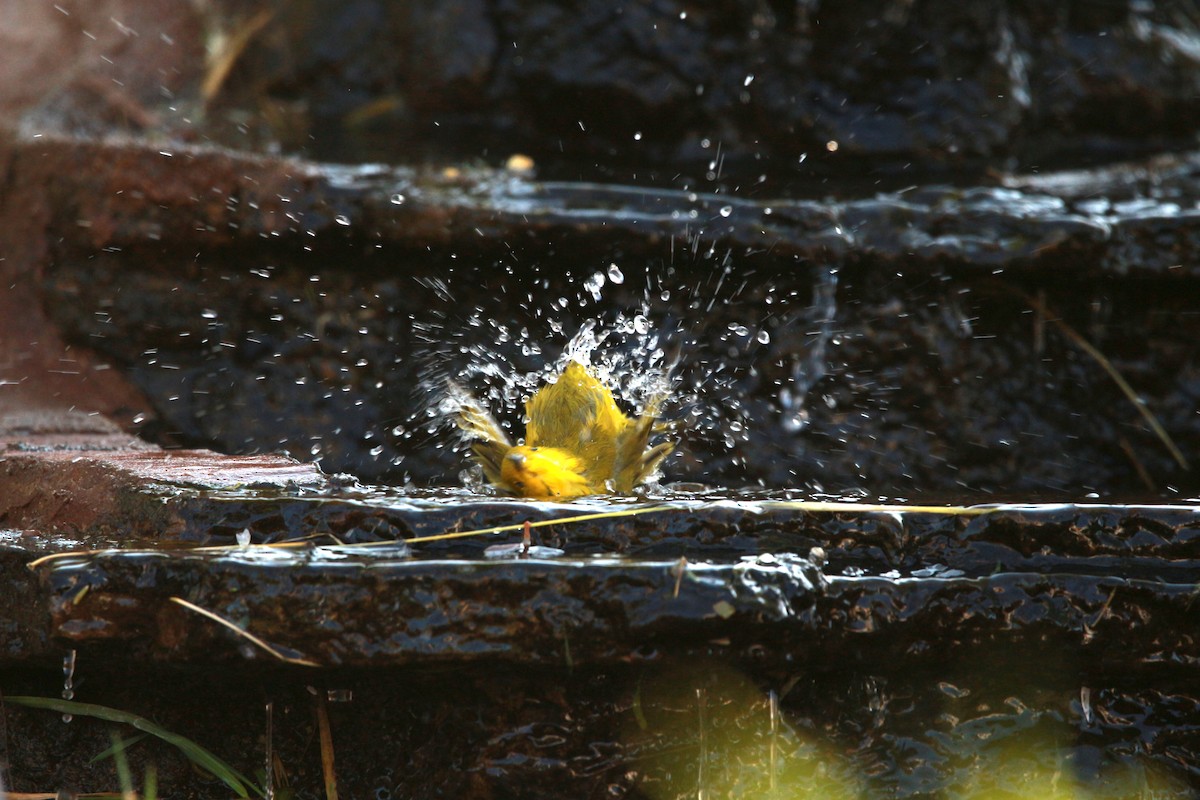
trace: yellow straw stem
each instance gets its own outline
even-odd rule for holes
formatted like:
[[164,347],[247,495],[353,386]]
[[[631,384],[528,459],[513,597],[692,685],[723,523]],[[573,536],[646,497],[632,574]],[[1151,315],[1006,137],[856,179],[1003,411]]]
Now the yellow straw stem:
[[181,598],[173,595],[170,600],[192,611],[208,618],[227,628],[273,656],[285,662],[302,666],[319,667],[319,663],[310,660],[288,656],[280,651],[275,647],[238,626],[234,623],[210,611]]
[[1168,433],[1146,403],[1120,373],[1105,355],[1082,335],[1062,319],[1050,314],[1045,304],[1039,299],[1026,295],[1025,299],[1035,310],[1058,326],[1063,333],[1075,344],[1099,364],[1133,405],[1180,466],[1185,470],[1190,470],[1189,462],[1173,441]]

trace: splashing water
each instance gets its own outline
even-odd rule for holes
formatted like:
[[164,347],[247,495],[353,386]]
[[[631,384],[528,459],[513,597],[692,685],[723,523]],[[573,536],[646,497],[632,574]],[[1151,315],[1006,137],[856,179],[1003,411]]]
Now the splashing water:
[[[672,371],[678,350],[672,345],[664,346],[645,310],[617,314],[610,322],[589,319],[567,340],[560,325],[549,325],[551,333],[541,341],[564,340],[557,357],[546,361],[541,367],[526,371],[515,368],[504,352],[516,347],[524,352],[533,334],[525,327],[514,337],[496,336],[496,344],[476,343],[459,347],[459,356],[467,358],[465,365],[448,371],[440,386],[429,380],[424,388],[431,401],[425,413],[428,433],[447,440],[445,432],[462,408],[473,406],[493,416],[510,440],[519,441],[525,425],[524,404],[541,386],[556,381],[570,360],[582,363],[611,390],[624,410],[633,415],[641,413],[652,398],[672,395]],[[483,487],[482,473],[474,466],[458,475],[466,487],[477,490]],[[505,326],[494,321],[478,319],[474,322],[497,333]],[[663,415],[673,417],[670,399]]]
[[596,272],[584,282],[583,286],[588,291],[595,302],[599,302],[602,298],[602,289],[606,281],[605,273],[600,272]]
[[[507,438],[517,444],[524,433],[524,403],[542,386],[555,380],[570,359],[581,361],[612,390],[622,410],[633,416],[641,412],[649,399],[668,390],[662,418],[678,422],[682,443],[663,469],[674,480],[704,480],[714,473],[727,474],[745,460],[740,448],[750,439],[754,413],[801,414],[805,396],[826,371],[825,346],[834,325],[836,270],[818,271],[811,302],[795,308],[792,295],[775,295],[772,273],[758,274],[755,280],[731,281],[733,251],[721,250],[698,233],[671,245],[671,261],[647,263],[641,271],[613,263],[577,271],[575,264],[532,266],[533,279],[510,287],[497,302],[466,309],[455,308],[452,297],[423,320],[413,320],[413,335],[424,343],[420,384],[412,388],[421,407],[412,425],[402,426],[405,439],[420,434],[434,450],[454,449],[465,466],[467,449],[454,421],[464,402],[472,401],[491,416]],[[746,400],[763,377],[756,368],[754,352],[773,345],[772,331],[783,325],[818,324],[817,342],[803,354],[779,353],[786,360],[804,359],[785,376],[779,404],[769,407]],[[743,294],[766,305],[762,318],[733,318],[727,312]],[[465,476],[468,488],[480,488],[483,478],[476,470]],[[676,256],[683,255],[692,263],[676,268]],[[495,267],[513,275],[509,264]],[[682,474],[672,464],[687,464]],[[705,278],[704,262],[712,263]]]
[[828,373],[828,346],[833,336],[837,305],[838,270],[832,267],[824,267],[818,271],[813,289],[812,310],[817,326],[813,342],[806,357],[801,358],[793,365],[791,383],[780,391],[779,398],[785,430],[800,431],[808,424],[808,413],[805,406],[808,393]]

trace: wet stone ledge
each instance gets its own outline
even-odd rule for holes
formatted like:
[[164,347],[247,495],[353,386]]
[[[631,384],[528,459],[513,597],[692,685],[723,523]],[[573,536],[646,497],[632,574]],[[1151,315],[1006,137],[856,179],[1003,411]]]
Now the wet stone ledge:
[[[6,600],[3,653],[9,664],[42,663],[68,646],[87,653],[123,652],[146,662],[184,664],[298,661],[329,667],[370,667],[487,661],[598,666],[715,650],[745,658],[828,667],[844,654],[865,651],[921,656],[948,648],[1055,643],[1131,669],[1156,664],[1191,665],[1197,656],[1185,622],[1200,574],[1200,521],[1193,506],[1064,505],[932,508],[792,500],[764,495],[735,501],[676,495],[634,503],[591,502],[557,506],[459,494],[453,497],[370,489],[332,479],[286,460],[150,451],[39,450],[29,444],[3,454],[0,477],[8,503],[0,512]],[[511,547],[524,521],[533,524],[533,551],[524,558]],[[167,456],[190,468],[169,485],[160,470]],[[101,492],[91,491],[97,473],[109,476]]]
[[[795,557],[765,556],[732,564],[661,562],[604,558],[512,561],[369,560],[334,552],[207,557],[152,552],[106,553],[77,560],[67,558],[44,570],[51,600],[54,640],[99,655],[116,646],[138,660],[197,664],[281,660],[315,666],[388,666],[499,661],[541,666],[565,665],[602,667],[692,653],[827,670],[843,658],[890,654],[915,666],[952,648],[957,652],[994,647],[1072,648],[1099,669],[1136,670],[1155,665],[1193,667],[1200,664],[1200,650],[1186,627],[1196,584],[1072,574],[1011,573],[977,578],[945,577],[946,573],[904,578],[823,577],[815,566]],[[240,623],[244,631],[269,644],[270,652],[195,612],[194,606]]]
[[[999,177],[995,184],[970,187],[927,185],[861,199],[789,200],[593,183],[542,182],[527,173],[467,167],[441,170],[367,164],[350,166],[271,158],[183,144],[169,150],[128,141],[92,141],[46,136],[35,139],[7,138],[0,155],[12,173],[12,191],[5,206],[42,231],[53,230],[63,238],[56,249],[99,251],[106,247],[135,248],[149,244],[216,247],[277,241],[285,245],[312,239],[418,248],[453,246],[462,253],[532,247],[531,236],[572,251],[599,243],[653,254],[671,241],[695,237],[719,247],[756,248],[769,241],[777,255],[838,260],[850,253],[927,269],[953,262],[987,271],[1000,267],[1032,269],[1063,260],[1094,273],[1194,276],[1197,237],[1200,160],[1188,153],[1083,172]],[[1177,259],[1145,260],[1157,251]]]

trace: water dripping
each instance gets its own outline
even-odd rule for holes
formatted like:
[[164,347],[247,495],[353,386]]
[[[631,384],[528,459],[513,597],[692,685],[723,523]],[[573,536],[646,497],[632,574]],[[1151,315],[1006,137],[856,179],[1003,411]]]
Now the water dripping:
[[[74,675],[76,664],[76,650],[72,649],[68,653],[63,660],[63,671],[64,677],[63,690],[61,695],[64,700],[72,701],[75,695],[74,690]],[[63,723],[69,723],[73,720],[73,715],[69,713],[64,713],[62,717]]]
[[768,694],[769,724],[769,760],[768,764],[769,770],[769,791],[773,797],[777,789],[777,781],[779,745],[779,695],[772,689]]
[[584,281],[583,286],[591,295],[594,301],[599,302],[601,299],[601,290],[607,280],[603,272],[596,272],[588,279]]
[[825,377],[828,371],[827,352],[828,346],[834,339],[834,325],[837,309],[838,272],[836,267],[824,266],[818,270],[814,284],[811,311],[817,325],[816,337],[806,356],[793,365],[791,386],[780,394],[781,404],[788,413],[784,419],[784,427],[795,432],[801,430],[807,422],[805,403],[807,395],[816,383]]
[[708,755],[706,707],[707,702],[706,689],[698,686],[695,690],[696,702],[698,713],[698,726],[699,758],[697,764],[697,800],[703,800],[707,797],[706,786],[706,762]]

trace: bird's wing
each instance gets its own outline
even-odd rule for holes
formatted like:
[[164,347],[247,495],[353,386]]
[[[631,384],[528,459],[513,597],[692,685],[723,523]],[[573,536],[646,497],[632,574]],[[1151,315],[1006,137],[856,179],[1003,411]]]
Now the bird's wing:
[[637,475],[633,482],[635,486],[648,481],[663,460],[671,454],[678,443],[677,441],[667,441],[659,444],[644,452],[638,466]]
[[464,433],[465,438],[472,440],[471,449],[482,468],[488,481],[494,484],[500,483],[501,464],[505,455],[512,447],[509,439],[488,411],[479,404],[477,400],[464,390],[452,384],[451,389],[458,407],[455,419],[458,426]]
[[672,426],[666,425],[658,420],[658,410],[666,396],[655,398],[648,404],[643,414],[636,419],[629,422],[617,438],[617,451],[613,471],[617,492],[630,492],[636,486],[648,480],[659,465],[675,448],[677,441],[667,441],[650,448],[650,438]]
[[504,482],[501,475],[502,460],[511,448],[489,440],[481,440],[472,443],[471,449],[481,467],[488,482],[497,486],[503,486]]

